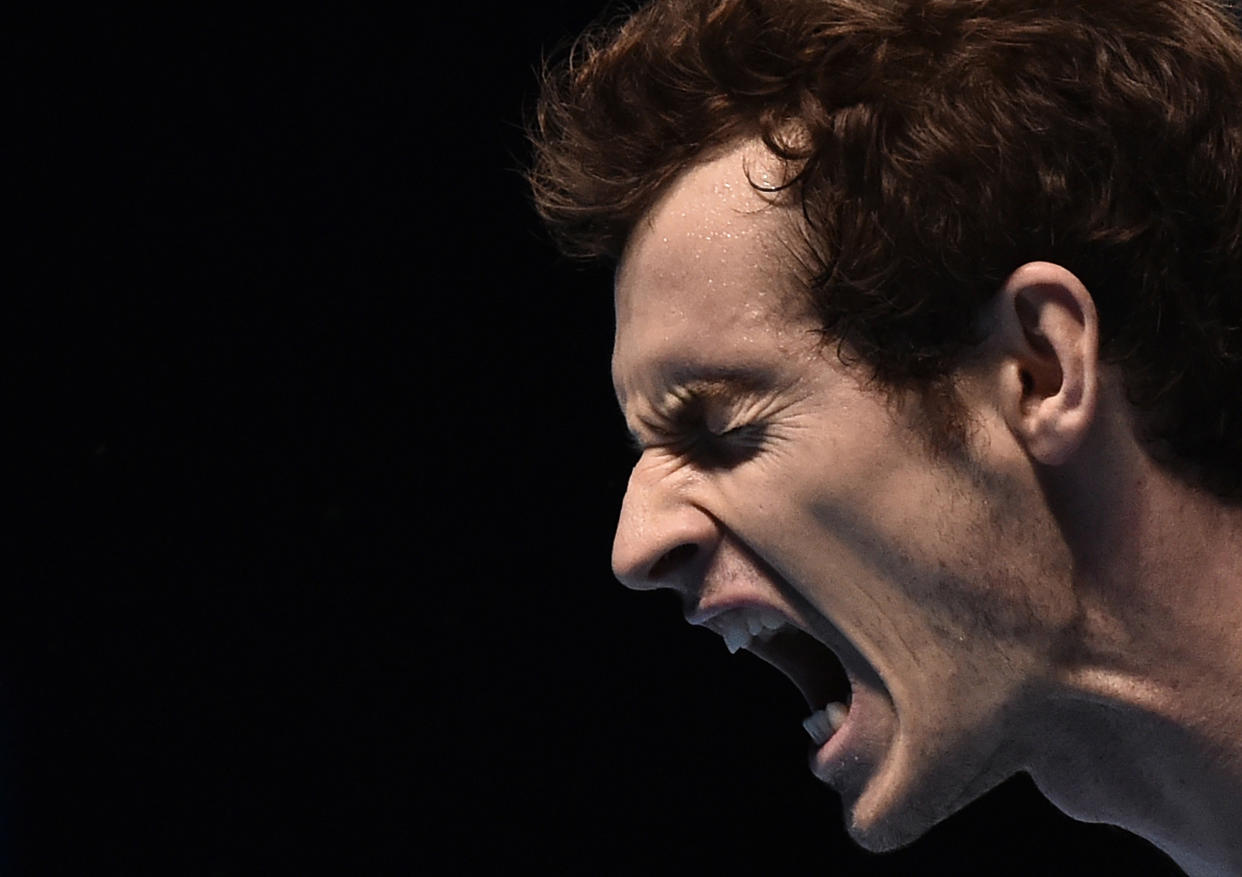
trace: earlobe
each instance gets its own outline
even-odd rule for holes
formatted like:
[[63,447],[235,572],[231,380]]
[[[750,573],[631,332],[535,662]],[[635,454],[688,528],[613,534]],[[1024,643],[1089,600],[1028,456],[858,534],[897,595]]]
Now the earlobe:
[[1001,347],[1003,411],[1011,431],[1035,460],[1053,467],[1067,461],[1080,447],[1094,419],[1099,388],[1098,321],[1092,296],[1073,272],[1052,263],[1038,262],[1025,264],[1010,276],[994,301],[993,329]]

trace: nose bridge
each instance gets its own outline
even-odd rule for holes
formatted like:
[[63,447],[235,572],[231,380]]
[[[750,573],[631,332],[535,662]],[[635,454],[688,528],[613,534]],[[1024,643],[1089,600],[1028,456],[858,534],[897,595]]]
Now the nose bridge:
[[717,537],[717,527],[712,517],[690,499],[675,474],[661,473],[657,467],[641,459],[631,474],[623,501],[613,547],[612,559],[614,574],[628,588],[643,590],[667,587],[687,592],[697,586],[694,570],[699,567]]

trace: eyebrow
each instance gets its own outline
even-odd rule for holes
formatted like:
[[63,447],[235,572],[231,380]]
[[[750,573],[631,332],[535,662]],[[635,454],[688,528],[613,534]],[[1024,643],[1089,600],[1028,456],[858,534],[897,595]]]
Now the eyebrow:
[[[730,400],[742,395],[759,393],[771,388],[774,382],[771,375],[752,368],[742,366],[707,370],[697,369],[692,373],[674,374],[663,397],[652,405],[657,416],[668,424],[677,427],[686,426],[695,417],[700,415],[704,406]],[[666,428],[639,415],[638,420],[652,432],[665,432]],[[634,431],[626,426],[632,441],[641,447],[641,440]]]

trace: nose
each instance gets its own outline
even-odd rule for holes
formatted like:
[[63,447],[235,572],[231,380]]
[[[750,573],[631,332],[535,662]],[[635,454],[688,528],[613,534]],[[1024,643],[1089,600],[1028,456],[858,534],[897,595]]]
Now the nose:
[[641,459],[631,475],[623,502],[613,546],[612,563],[614,574],[628,588],[639,590],[672,588],[689,595],[699,587],[712,552],[719,538],[718,526],[710,515],[687,499],[676,485],[665,483],[652,466],[645,467]]

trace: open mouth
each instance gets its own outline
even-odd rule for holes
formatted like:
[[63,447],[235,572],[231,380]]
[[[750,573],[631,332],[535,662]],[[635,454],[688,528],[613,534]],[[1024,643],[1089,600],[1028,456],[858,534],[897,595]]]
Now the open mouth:
[[843,664],[830,648],[786,619],[782,614],[768,609],[739,608],[714,616],[707,624],[721,634],[731,652],[746,648],[785,674],[797,686],[813,713],[802,723],[814,744],[822,747],[843,724],[848,716],[852,693],[851,685]]

